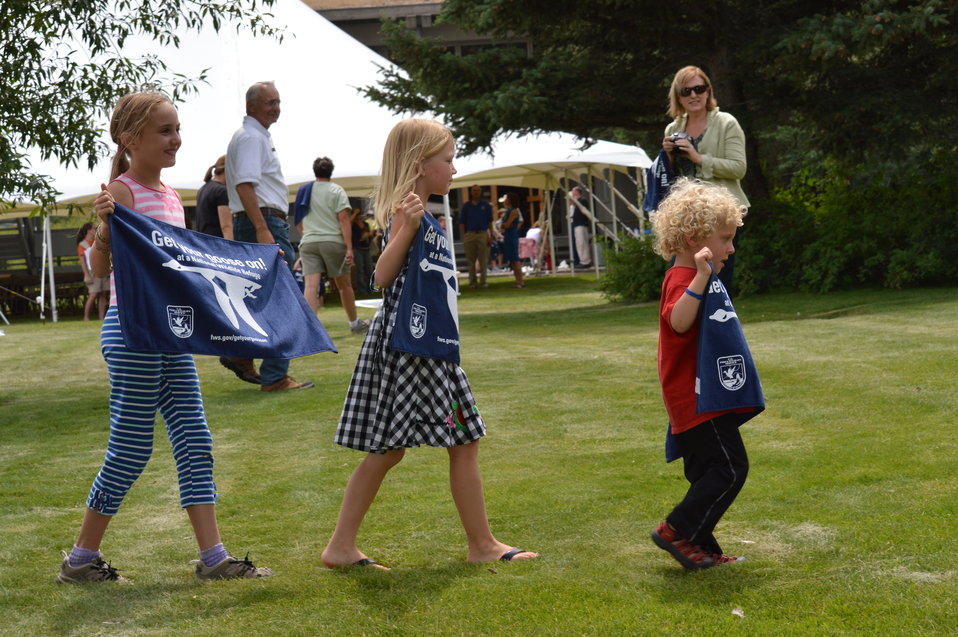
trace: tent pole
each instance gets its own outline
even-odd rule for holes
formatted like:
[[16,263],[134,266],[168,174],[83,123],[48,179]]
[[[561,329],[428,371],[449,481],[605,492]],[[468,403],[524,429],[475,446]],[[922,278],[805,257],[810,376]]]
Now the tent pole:
[[40,319],[45,322],[45,307],[44,303],[45,291],[45,274],[47,263],[47,237],[48,217],[44,216],[41,234],[42,239],[41,246],[41,253],[40,284],[40,293],[35,300],[39,306]]
[[596,209],[594,189],[594,178],[590,169],[588,175],[588,179],[590,195],[590,206],[591,218],[590,223],[592,243],[591,249],[593,253],[592,258],[594,271],[597,279],[599,278],[598,253],[598,247],[596,239],[596,224],[595,213]]
[[[618,217],[616,207],[616,199],[613,195],[611,198],[611,209],[613,221],[613,232],[617,237],[619,233],[618,226]],[[614,178],[614,174],[610,169],[606,168],[604,172],[606,176],[606,181],[608,184],[611,192],[615,192]],[[615,241],[615,250],[619,252],[619,243]]]
[[538,274],[542,274],[543,270],[542,266],[546,243],[549,242],[551,259],[554,268],[550,272],[554,271],[555,265],[555,259],[554,248],[552,242],[552,225],[551,220],[552,214],[552,192],[544,188],[541,192],[543,196],[542,207],[542,213],[538,222],[540,230],[540,240],[537,249],[537,253],[534,273]]
[[568,246],[570,274],[575,275],[574,238],[571,218],[572,214],[571,207],[570,190],[570,180],[568,168],[564,170],[565,177],[564,200],[566,213],[565,217],[566,221],[566,228],[569,246]]
[[443,197],[444,214],[446,233],[453,261],[453,267],[456,272],[456,280],[457,294],[461,293],[459,289],[459,274],[453,238],[454,236],[448,192]]
[[44,221],[44,240],[46,247],[46,252],[45,256],[48,269],[50,301],[50,307],[52,319],[54,323],[58,322],[58,309],[56,301],[56,293],[52,247],[52,238],[50,226],[49,217],[47,216]]

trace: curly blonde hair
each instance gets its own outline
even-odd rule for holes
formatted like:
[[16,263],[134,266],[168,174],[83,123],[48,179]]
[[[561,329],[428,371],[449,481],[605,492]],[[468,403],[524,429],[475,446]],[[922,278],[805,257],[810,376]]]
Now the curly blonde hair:
[[747,211],[732,194],[722,187],[695,179],[681,178],[671,188],[668,195],[662,202],[652,219],[653,230],[655,237],[655,252],[667,260],[683,252],[688,246],[687,239],[699,241],[708,237],[719,227],[733,222],[738,228],[744,224],[743,219]]

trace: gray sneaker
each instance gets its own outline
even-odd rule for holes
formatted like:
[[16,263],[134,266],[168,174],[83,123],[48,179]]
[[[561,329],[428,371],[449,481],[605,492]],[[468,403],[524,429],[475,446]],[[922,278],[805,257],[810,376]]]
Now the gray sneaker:
[[256,567],[248,558],[248,554],[242,561],[228,555],[223,561],[212,567],[207,567],[199,560],[195,561],[196,565],[195,575],[197,580],[209,580],[270,577],[274,573],[272,569],[265,567]]
[[371,323],[367,320],[359,319],[355,326],[352,326],[350,329],[353,334],[363,334],[367,332],[369,328]]
[[60,551],[63,559],[56,581],[62,583],[78,584],[88,582],[101,582],[105,581],[130,582],[131,580],[120,575],[116,569],[99,557],[92,562],[76,567],[70,565],[67,551]]

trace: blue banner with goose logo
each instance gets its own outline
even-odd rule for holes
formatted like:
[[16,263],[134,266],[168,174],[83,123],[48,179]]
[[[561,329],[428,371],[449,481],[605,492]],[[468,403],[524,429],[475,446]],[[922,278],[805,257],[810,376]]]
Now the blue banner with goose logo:
[[[696,413],[703,413],[753,409],[735,414],[739,426],[765,410],[765,400],[759,377],[736,312],[724,285],[714,272],[714,267],[699,310],[695,390],[696,394]],[[665,456],[668,463],[683,456],[669,424],[666,428]]]
[[133,350],[169,353],[185,353],[242,358],[270,358],[289,359],[326,351],[337,351],[327,332],[306,302],[277,246],[232,241],[176,227],[150,218],[117,204],[110,223],[113,265],[119,316],[125,345]]
[[391,349],[423,357],[444,360],[460,364],[458,313],[458,285],[456,267],[453,259],[450,241],[438,221],[427,212],[422,218],[417,235],[410,248],[406,276],[400,295],[393,333],[389,345]]
[[697,413],[731,410],[753,407],[754,411],[742,414],[740,425],[765,409],[765,401],[759,377],[737,315],[724,285],[713,270],[700,308],[697,349],[696,378]]

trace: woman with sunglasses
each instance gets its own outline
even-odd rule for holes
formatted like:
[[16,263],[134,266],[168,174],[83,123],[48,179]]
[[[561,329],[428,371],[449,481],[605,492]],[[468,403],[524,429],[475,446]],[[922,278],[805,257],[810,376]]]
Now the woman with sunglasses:
[[741,126],[731,114],[720,111],[715,98],[711,82],[705,72],[694,66],[686,66],[677,72],[671,84],[668,115],[674,119],[666,128],[662,146],[670,155],[676,177],[686,176],[721,185],[731,192],[746,209],[750,204],[739,183],[746,171],[745,137]]
[[[694,66],[686,66],[676,73],[670,88],[668,115],[674,119],[666,128],[662,146],[669,154],[675,178],[684,176],[723,186],[746,208],[751,206],[739,182],[747,171],[744,132],[734,116],[719,109],[710,80],[704,71]],[[719,277],[730,293],[733,289],[734,253],[728,260]],[[737,247],[739,235],[735,235]]]

